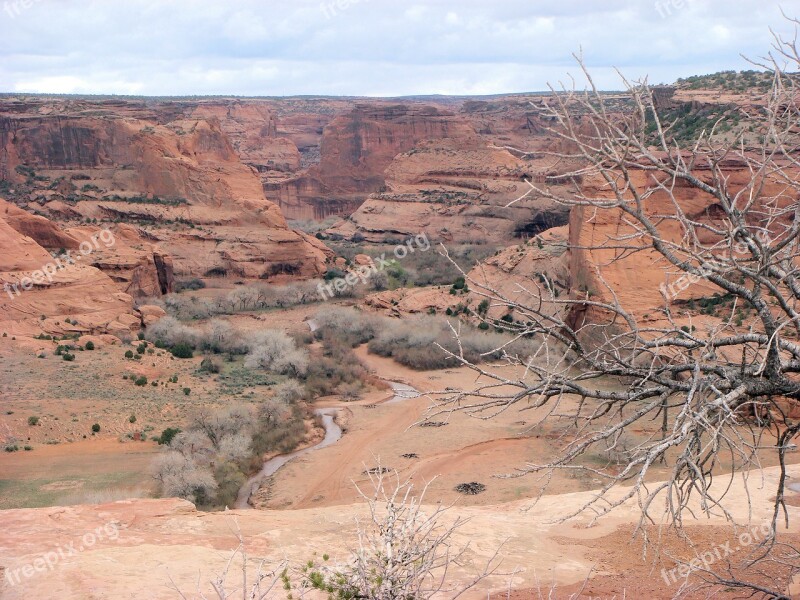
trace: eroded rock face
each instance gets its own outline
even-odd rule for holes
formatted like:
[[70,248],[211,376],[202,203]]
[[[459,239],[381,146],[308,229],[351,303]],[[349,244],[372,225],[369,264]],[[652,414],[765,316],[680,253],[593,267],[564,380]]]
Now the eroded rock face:
[[[84,264],[77,260],[74,264],[60,263],[42,246],[10,225],[3,211],[0,215],[0,285],[3,289],[0,295],[0,329],[11,335],[24,335],[77,333],[129,333],[139,328],[140,318],[133,309],[133,298],[125,292],[104,272],[88,263]],[[46,232],[52,231],[41,219],[34,222]]]
[[527,239],[549,228],[565,225],[568,219],[568,209],[529,195],[530,165],[516,157],[507,149],[495,146],[473,133],[470,137],[423,142],[409,151],[396,156],[386,170],[386,191],[371,195],[350,218],[336,225],[328,233],[350,238],[358,235],[369,241],[380,242],[399,240],[422,233],[434,240],[459,243],[470,242],[478,243],[507,244],[516,239]]
[[[128,225],[108,225],[102,228],[96,225],[75,227],[63,230],[53,221],[38,215],[34,215],[0,199],[0,210],[5,216],[6,222],[19,233],[32,239],[51,254],[60,255],[68,252],[75,256],[81,256],[82,263],[97,267],[118,283],[123,291],[135,297],[156,297],[172,292],[174,283],[172,260],[158,245],[151,242],[143,231]],[[91,250],[85,257],[81,251],[82,247]]]
[[[571,279],[569,270],[568,227],[552,228],[537,236],[535,240],[508,247],[471,269],[468,274],[468,286],[472,290],[465,294],[452,295],[448,286],[416,289],[401,289],[375,293],[363,299],[366,306],[393,316],[401,316],[405,314],[426,314],[432,311],[441,314],[460,305],[468,306],[471,311],[477,311],[484,296],[474,292],[493,293],[525,305],[539,307],[540,297],[544,300],[541,311],[564,317],[564,306],[551,302],[550,289],[560,297],[569,294]],[[504,306],[487,306],[485,316],[490,319],[500,319],[509,312]]]
[[348,214],[357,208],[369,194],[380,191],[386,183],[384,172],[396,155],[409,150],[422,141],[449,138],[462,138],[474,133],[468,124],[451,111],[436,107],[411,103],[403,104],[374,102],[358,104],[350,111],[335,118],[325,127],[321,141],[319,163],[311,167],[295,179],[267,186],[268,191],[274,192],[283,211],[289,218],[324,218],[328,216]]
[[[251,159],[272,166],[269,147],[259,154],[260,141],[273,139],[269,114],[254,107],[232,107],[222,115],[220,106],[200,107],[196,104],[164,103],[156,107],[134,102],[112,104],[52,100],[25,105],[17,100],[0,106],[7,132],[0,139],[0,178],[16,204],[27,205],[51,218],[68,222],[126,223],[139,228],[152,250],[149,260],[130,252],[108,253],[97,265],[108,267],[130,292],[147,295],[171,287],[171,270],[181,276],[201,276],[218,273],[242,277],[270,278],[276,274],[308,277],[323,273],[330,252],[290,229],[277,206],[266,199],[257,170],[243,163],[236,148]],[[287,151],[284,168],[298,167],[296,152]],[[249,130],[250,119],[267,121],[260,130]],[[169,247],[173,262],[159,249],[158,245]],[[224,129],[237,136],[235,145]]]

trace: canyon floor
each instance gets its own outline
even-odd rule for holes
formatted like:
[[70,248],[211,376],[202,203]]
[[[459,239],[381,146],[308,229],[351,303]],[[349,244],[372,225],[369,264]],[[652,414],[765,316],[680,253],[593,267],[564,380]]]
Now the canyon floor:
[[[127,346],[111,345],[80,353],[74,364],[53,356],[35,359],[45,341],[8,341],[0,348],[5,380],[18,382],[15,390],[5,386],[6,403],[0,421],[6,425],[40,414],[40,425],[30,428],[32,451],[0,454],[2,506],[0,513],[0,554],[5,570],[0,597],[10,600],[26,598],[176,598],[178,589],[193,599],[221,572],[237,546],[237,530],[245,541],[251,571],[261,559],[276,566],[285,557],[296,563],[326,554],[343,561],[355,541],[355,519],[366,514],[356,486],[368,490],[369,478],[364,472],[378,463],[411,480],[418,489],[429,483],[426,499],[434,506],[452,505],[446,519],[467,518],[455,537],[456,544],[470,543],[469,564],[454,569],[451,580],[465,580],[499,550],[502,561],[498,574],[482,582],[465,597],[526,598],[671,598],[681,587],[666,575],[676,564],[672,557],[686,559],[739,535],[718,515],[688,524],[692,545],[665,532],[665,552],[657,561],[652,547],[644,558],[641,539],[633,536],[639,513],[633,502],[590,525],[591,514],[563,523],[558,521],[591,497],[599,482],[585,476],[554,475],[540,499],[534,502],[544,482],[536,476],[504,478],[529,463],[552,457],[564,431],[558,424],[532,428],[540,414],[515,407],[488,421],[455,413],[432,417],[447,424],[439,427],[419,427],[430,414],[433,392],[477,385],[474,372],[461,368],[419,372],[358,348],[355,355],[379,378],[420,389],[422,396],[398,400],[390,389],[374,389],[359,401],[345,403],[335,397],[318,399],[314,408],[337,407],[344,436],[335,444],[292,461],[266,482],[254,499],[258,510],[200,513],[188,502],[172,499],[148,500],[154,488],[149,466],[159,449],[153,441],[128,441],[126,434],[144,427],[155,432],[179,422],[195,407],[205,403],[258,402],[260,395],[258,381],[232,388],[226,379],[197,374],[198,359],[179,361],[158,350],[133,364],[122,356]],[[318,306],[233,315],[229,322],[243,329],[257,325],[303,333]],[[760,481],[750,486],[753,524],[763,523],[778,472],[768,465]],[[62,549],[51,571],[26,574],[25,566]],[[728,498],[742,523],[748,519],[745,490],[736,488]],[[453,490],[457,484],[474,481],[486,484],[486,492],[467,497]],[[122,374],[146,374],[157,386],[134,387]],[[800,492],[789,497],[791,521],[800,516]],[[104,423],[97,435],[87,434],[94,420]],[[800,481],[800,466],[790,467],[791,481]],[[50,389],[58,401],[42,404]],[[605,462],[605,456],[588,456],[587,461]],[[159,383],[178,374],[178,384]],[[102,534],[112,524],[115,540]],[[192,386],[191,396],[182,393],[183,386]],[[685,597],[705,598],[701,591]],[[654,480],[667,472],[654,470]],[[109,502],[131,496],[141,499]],[[137,414],[135,426],[127,417]]]

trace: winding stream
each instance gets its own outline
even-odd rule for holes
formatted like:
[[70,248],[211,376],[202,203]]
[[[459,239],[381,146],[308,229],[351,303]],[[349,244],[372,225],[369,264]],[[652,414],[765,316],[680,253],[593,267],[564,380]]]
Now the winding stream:
[[[278,470],[291,461],[297,458],[332,445],[342,438],[342,428],[336,423],[335,418],[340,408],[322,408],[314,411],[317,415],[321,416],[325,433],[324,439],[319,443],[313,446],[287,454],[277,456],[265,462],[259,472],[248,480],[240,489],[234,507],[236,509],[248,509],[252,508],[249,503],[250,498],[260,487],[267,478],[275,474]],[[383,404],[392,404],[419,397],[421,393],[413,387],[402,383],[387,381],[395,395]]]
[[[297,458],[332,445],[342,438],[342,429],[334,420],[340,408],[323,408],[313,411],[322,418],[325,434],[324,438],[319,444],[297,451],[275,457],[265,462],[260,471],[246,482],[239,491],[234,507],[236,509],[250,509],[249,500],[267,478],[273,475],[282,467],[291,461]],[[418,397],[422,394],[411,386],[397,382],[387,381],[395,395],[384,403],[391,404]],[[311,319],[307,321],[309,329],[313,332],[319,328],[315,320]]]
[[335,417],[338,412],[336,408],[315,409],[315,414],[321,416],[325,432],[324,439],[316,445],[291,453],[278,456],[266,461],[259,472],[248,480],[239,491],[234,508],[239,509],[250,509],[249,500],[253,493],[258,490],[264,480],[276,473],[279,469],[291,461],[314,451],[330,446],[342,438],[342,430],[335,421]]

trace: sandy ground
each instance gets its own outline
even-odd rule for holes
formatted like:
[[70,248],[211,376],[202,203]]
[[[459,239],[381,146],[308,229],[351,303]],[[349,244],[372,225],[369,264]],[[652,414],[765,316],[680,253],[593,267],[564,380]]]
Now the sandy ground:
[[153,492],[153,480],[149,477],[150,465],[159,450],[155,444],[134,442],[122,443],[112,439],[93,439],[72,444],[42,446],[33,452],[4,453],[0,460],[0,495],[5,508],[48,506],[54,504],[69,504],[88,503],[135,497],[146,497]]
[[[601,481],[583,473],[555,472],[546,481],[537,475],[520,476],[519,470],[532,463],[541,463],[554,456],[561,444],[569,440],[570,430],[551,420],[547,426],[532,427],[543,413],[529,410],[523,402],[490,419],[482,419],[459,413],[431,416],[432,398],[424,396],[399,402],[387,402],[392,392],[374,392],[358,403],[342,404],[334,400],[320,401],[317,406],[343,406],[345,436],[335,445],[288,464],[268,481],[260,496],[268,498],[258,506],[268,508],[300,508],[353,503],[359,496],[355,485],[362,486],[370,481],[363,471],[379,464],[421,484],[429,483],[430,496],[437,501],[467,505],[494,504],[533,497],[541,493],[545,482],[547,494],[560,494],[595,489]],[[369,354],[364,346],[355,350],[361,361],[382,378],[410,385],[423,392],[435,392],[449,388],[470,389],[480,382],[473,371],[463,368],[434,371],[415,371],[386,358]],[[453,490],[459,483],[481,482],[487,489],[476,496],[465,496]],[[609,458],[600,450],[584,456],[584,463],[604,465]],[[668,470],[657,465],[649,472],[653,481],[665,476]],[[448,423],[441,427],[419,427],[420,423],[428,418]],[[512,367],[497,367],[497,371],[511,378],[518,374]],[[800,458],[792,454],[790,461],[797,462]]]
[[[420,427],[431,404],[430,398],[423,396],[398,402],[387,402],[395,394],[388,391],[374,393],[357,403],[320,402],[317,406],[342,406],[346,414],[345,435],[337,444],[288,464],[272,478],[267,508],[299,508],[350,503],[356,500],[358,493],[354,484],[362,485],[369,482],[363,471],[378,465],[395,470],[421,484],[430,483],[429,494],[438,501],[474,504],[489,504],[531,497],[537,490],[535,479],[497,479],[495,475],[511,473],[517,467],[547,455],[550,442],[539,434],[528,432],[532,415],[515,408],[492,420],[483,420],[456,413],[433,418],[448,423],[441,427]],[[388,359],[370,355],[363,346],[355,352],[369,368],[385,379],[408,384],[423,392],[473,384],[474,375],[464,368],[432,372],[413,371]],[[456,485],[474,481],[487,485],[487,490],[478,496],[464,496],[454,491]],[[572,490],[589,489],[579,481],[571,480],[563,483]]]
[[[542,482],[533,476],[506,478],[527,463],[544,461],[556,451],[556,438],[565,432],[557,424],[531,430],[538,414],[517,406],[488,421],[457,413],[437,416],[443,427],[420,427],[432,402],[426,395],[393,403],[391,390],[376,390],[358,402],[343,404],[338,398],[320,398],[315,407],[338,407],[344,435],[338,443],[289,463],[267,482],[259,497],[267,510],[200,514],[178,501],[141,501],[95,507],[0,511],[0,566],[13,569],[111,519],[120,524],[120,540],[103,542],[61,562],[46,583],[35,577],[0,591],[0,598],[175,598],[167,586],[171,575],[182,590],[195,590],[199,571],[202,582],[217,574],[235,546],[236,522],[246,536],[252,554],[276,560],[286,555],[298,562],[326,552],[341,560],[354,540],[353,518],[361,511],[356,485],[369,487],[365,470],[379,463],[412,480],[418,489],[429,483],[427,502],[453,504],[452,514],[471,518],[459,532],[459,541],[472,540],[473,564],[484,562],[502,545],[504,570],[517,573],[489,581],[471,597],[506,597],[510,585],[516,598],[536,598],[554,582],[560,591],[553,598],[671,598],[675,589],[664,584],[659,569],[674,567],[641,560],[641,547],[631,536],[636,507],[622,509],[589,529],[585,516],[565,525],[555,521],[589,497],[599,482],[588,477],[557,476],[551,480],[545,496],[533,504]],[[51,357],[32,364],[29,356],[0,348],[3,402],[0,426],[26,431],[28,414],[42,415],[42,424],[31,430],[32,452],[0,453],[0,501],[7,507],[103,501],[121,494],[146,495],[152,482],[147,468],[158,448],[151,442],[118,442],[119,436],[149,426],[155,430],[178,421],[201,402],[258,402],[259,386],[196,377],[196,363],[155,355],[135,365],[120,359],[123,347],[81,357],[72,365]],[[355,351],[363,362],[384,380],[404,383],[424,392],[475,386],[475,373],[462,368],[422,373],[369,353],[362,347]],[[298,334],[307,332],[306,321],[319,307],[303,307],[287,311],[234,316],[237,326],[281,327]],[[180,384],[134,389],[120,376],[131,369],[160,381],[178,371]],[[715,518],[694,533],[699,548],[719,543],[732,534]],[[754,520],[764,519],[775,474],[769,470],[767,486],[754,492]],[[455,491],[456,484],[475,481],[487,486],[483,493],[467,497]],[[788,498],[792,527],[796,527],[800,492]],[[83,439],[81,433],[96,419],[102,419],[102,433]],[[673,556],[691,557],[690,548],[672,545]],[[729,501],[744,512],[743,492]],[[194,389],[190,398],[178,393],[186,381]],[[139,418],[134,426],[125,418],[134,410]],[[798,467],[792,467],[794,487],[800,478]],[[65,440],[56,445],[46,441],[59,436]],[[457,576],[466,578],[470,569],[461,569]],[[605,461],[599,454],[585,459]]]
[[[6,570],[0,594],[4,600],[39,598],[79,599],[176,598],[170,579],[192,599],[198,587],[208,592],[208,581],[221,572],[237,544],[235,532],[241,532],[250,556],[267,559],[267,565],[277,565],[285,558],[297,564],[327,552],[334,563],[345,560],[355,541],[354,517],[364,515],[363,504],[284,511],[236,511],[200,514],[186,502],[174,500],[142,500],[94,506],[0,511],[0,562]],[[545,497],[535,504],[528,500],[493,505],[451,508],[445,519],[467,518],[452,540],[458,548],[470,542],[469,561],[451,571],[451,581],[466,581],[500,549],[502,573],[483,582],[464,598],[504,597],[509,588],[516,590],[514,598],[538,598],[537,589],[556,585],[560,591],[551,598],[569,598],[591,572],[596,586],[580,598],[670,598],[681,584],[666,584],[661,569],[673,569],[675,562],[666,558],[663,564],[641,559],[642,546],[630,536],[639,511],[632,502],[591,526],[588,514],[562,524],[556,519],[591,499],[592,491]],[[699,525],[687,522],[697,547],[693,550],[671,538],[665,541],[669,553],[686,560],[740,534],[723,527],[723,520],[717,515]],[[752,523],[761,524],[769,515],[769,493],[777,481],[776,469],[765,470],[765,487],[751,490],[753,504]],[[78,552],[56,560],[53,570],[20,577],[24,566],[73,542]],[[738,486],[731,491],[730,504],[737,519],[746,520],[748,510],[744,491]],[[789,507],[790,522],[796,525],[800,509]],[[117,533],[99,540],[98,527]],[[240,575],[231,572],[231,585],[236,586]],[[800,478],[800,468],[791,468],[793,478]],[[773,585],[788,585],[775,575]],[[443,599],[453,598],[452,591],[439,595]],[[95,531],[95,539],[85,537]]]

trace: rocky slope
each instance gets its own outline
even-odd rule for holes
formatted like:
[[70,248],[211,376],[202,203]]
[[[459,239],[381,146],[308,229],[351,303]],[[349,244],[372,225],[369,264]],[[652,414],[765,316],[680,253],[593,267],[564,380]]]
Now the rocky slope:
[[[442,314],[448,312],[458,314],[465,308],[476,311],[488,292],[515,302],[537,305],[542,298],[554,313],[563,311],[563,306],[558,306],[550,301],[549,288],[555,289],[557,294],[567,296],[570,292],[572,282],[568,244],[569,228],[563,227],[550,229],[527,242],[508,247],[474,267],[467,274],[467,287],[471,289],[465,293],[459,292],[453,294],[450,287],[444,286],[415,289],[401,289],[375,293],[363,299],[365,306],[392,316],[429,313],[433,311]],[[484,315],[491,319],[500,319],[508,313],[507,308],[492,300]]]
[[[80,238],[60,232],[44,219],[30,218],[27,214],[4,203],[0,218],[0,285],[4,289],[0,295],[0,330],[7,336],[47,334],[58,335],[69,333],[130,333],[140,328],[143,314],[133,309],[133,297],[124,291],[112,278],[92,264],[91,254],[83,255],[80,251]],[[50,244],[56,243],[75,248],[74,264],[53,257],[34,237]],[[143,282],[149,269],[145,264],[129,272]],[[20,231],[28,231],[32,236],[26,235]]]
[[[290,230],[277,206],[267,200],[256,171],[243,163],[215,114],[191,116],[196,107],[166,103],[153,108],[146,102],[37,101],[27,102],[17,99],[0,104],[0,187],[17,204],[72,225],[87,222],[136,224],[144,230],[151,242],[170,246],[176,276],[232,275],[242,277],[268,278],[283,275],[314,276],[324,271],[329,252],[320,244]],[[257,145],[258,133],[249,143]],[[234,118],[225,121],[230,129]],[[269,161],[268,153],[259,158]]]

